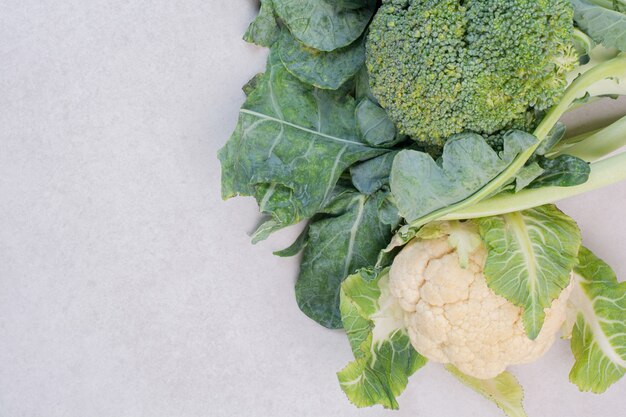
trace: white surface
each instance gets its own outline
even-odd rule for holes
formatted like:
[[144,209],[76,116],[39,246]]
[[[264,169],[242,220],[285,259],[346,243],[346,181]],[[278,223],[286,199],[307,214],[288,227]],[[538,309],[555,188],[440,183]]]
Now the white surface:
[[[251,200],[220,201],[217,151],[233,129],[243,97],[239,87],[264,66],[265,52],[239,40],[254,12],[253,0],[127,1],[123,0],[1,0],[0,5],[0,416],[5,417],[176,417],[209,416],[213,417],[502,416],[494,406],[463,387],[433,363],[414,376],[400,401],[401,411],[393,413],[377,408],[359,411],[348,404],[333,374],[351,359],[346,336],[320,328],[298,311],[292,294],[298,259],[278,259],[270,253],[288,242],[296,233],[290,230],[262,245],[252,246],[246,234],[256,224],[256,207]],[[566,379],[573,359],[562,341],[540,362],[515,369],[526,389],[526,405],[529,416],[619,416],[626,396],[625,380],[602,396],[580,393]],[[561,204],[582,226],[587,244],[611,263],[622,277],[626,275],[626,221],[626,183]]]

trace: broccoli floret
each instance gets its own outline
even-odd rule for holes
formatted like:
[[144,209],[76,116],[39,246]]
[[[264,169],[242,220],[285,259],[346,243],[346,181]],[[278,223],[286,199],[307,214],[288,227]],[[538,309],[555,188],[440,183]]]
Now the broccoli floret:
[[573,47],[573,12],[569,0],[385,0],[371,23],[367,43],[367,63],[372,91],[402,132],[418,141],[441,144],[452,134],[468,131],[489,135],[510,126],[523,123],[530,109],[543,110],[557,102],[567,84],[565,75],[575,67],[579,59]]

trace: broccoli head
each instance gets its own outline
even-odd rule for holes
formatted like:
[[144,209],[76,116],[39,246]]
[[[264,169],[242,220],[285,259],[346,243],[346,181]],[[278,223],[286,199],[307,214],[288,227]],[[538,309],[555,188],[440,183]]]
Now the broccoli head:
[[543,110],[557,102],[567,84],[566,75],[579,61],[573,45],[573,12],[569,0],[384,0],[371,24],[367,42],[367,64],[372,91],[402,132],[419,141],[440,144],[453,134],[468,130],[488,135],[506,128],[525,123],[530,109]]

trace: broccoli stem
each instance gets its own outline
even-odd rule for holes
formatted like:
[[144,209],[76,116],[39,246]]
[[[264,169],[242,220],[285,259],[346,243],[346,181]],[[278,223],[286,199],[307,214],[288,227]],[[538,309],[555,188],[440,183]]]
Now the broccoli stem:
[[[570,107],[573,102],[584,95],[593,84],[608,78],[615,78],[626,77],[626,54],[621,54],[614,58],[602,63],[582,74],[572,82],[563,95],[560,102],[549,110],[533,134],[539,139],[536,144],[517,156],[509,166],[482,188],[466,199],[433,212],[411,223],[410,228],[418,228],[432,221],[437,220],[449,214],[463,211],[496,194],[504,185],[508,184],[525,164],[562,116]],[[538,203],[531,206],[542,205]]]
[[546,156],[551,158],[566,154],[580,158],[588,162],[594,162],[602,158],[626,145],[626,116],[625,116],[607,127],[572,138],[566,142],[560,143],[549,153]]
[[459,210],[445,216],[440,220],[450,220],[471,219],[504,214],[527,209],[542,205],[556,202],[560,200],[578,195],[619,182],[626,179],[626,152],[591,164],[591,172],[588,181],[581,185],[569,187],[547,187],[536,189],[526,189],[514,194],[502,194],[486,200],[464,210]]

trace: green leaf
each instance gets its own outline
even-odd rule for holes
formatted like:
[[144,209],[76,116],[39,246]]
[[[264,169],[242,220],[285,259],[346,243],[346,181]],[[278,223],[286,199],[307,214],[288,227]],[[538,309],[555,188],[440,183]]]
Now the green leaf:
[[271,215],[272,219],[255,234],[254,241],[262,240],[273,231],[311,217],[327,204],[334,187],[342,173],[355,162],[366,160],[386,152],[366,145],[358,136],[354,114],[356,106],[355,100],[343,91],[320,90],[299,81],[288,72],[277,57],[276,52],[271,51],[266,73],[248,97],[240,112],[238,123],[234,133],[218,155],[222,165],[222,197],[228,198],[238,195],[255,196],[261,211]]
[[332,51],[347,46],[361,36],[374,12],[376,4],[376,0],[357,0],[347,1],[325,0],[273,0],[276,12],[289,29],[295,38],[308,46],[321,51]]
[[544,172],[530,184],[528,188],[538,188],[550,186],[568,187],[583,184],[588,180],[590,173],[590,165],[581,159],[570,155],[561,155],[553,159],[544,158],[542,157],[538,158],[539,164]]
[[484,273],[488,286],[496,293],[523,309],[522,319],[528,337],[534,340],[542,328],[545,317],[544,309],[550,307],[552,301],[558,297],[563,289],[569,285],[572,268],[577,264],[577,257],[581,241],[580,231],[575,222],[552,205],[547,205],[523,211],[477,219],[481,236],[487,247],[488,254],[484,268]]
[[361,136],[365,142],[373,146],[391,146],[398,142],[397,131],[395,125],[388,116],[385,110],[375,103],[367,99],[363,99],[357,107],[356,112],[357,123]]
[[544,169],[537,163],[535,162],[525,166],[517,173],[515,180],[515,193],[525,188],[539,177],[544,173]]
[[273,0],[261,0],[261,6],[259,14],[253,21],[248,28],[244,36],[244,41],[266,47],[270,47],[277,40],[280,33],[280,29],[276,20],[274,13],[274,9]]
[[560,142],[564,138],[566,131],[566,125],[558,121],[548,135],[535,151],[535,155],[544,155],[554,148],[554,146]]
[[354,165],[350,168],[350,172],[353,184],[359,191],[365,194],[371,194],[389,184],[389,177],[394,159],[398,152],[388,152],[388,153],[358,164]]
[[587,33],[593,40],[607,47],[611,47],[616,48],[622,51],[626,51],[626,14],[619,11],[620,7],[615,7],[615,10],[609,9],[585,0],[570,0],[574,8],[574,15],[575,21],[581,29]]
[[470,133],[456,135],[446,142],[440,164],[435,162],[429,154],[405,149],[397,155],[393,163],[390,183],[392,193],[397,203],[401,216],[411,223],[437,210],[466,199],[486,185],[509,165],[516,155],[536,143],[536,137],[520,131],[513,131],[504,136],[504,150],[499,155],[490,147],[482,136]]
[[398,409],[396,397],[400,395],[408,383],[408,378],[426,363],[426,359],[414,350],[404,327],[402,310],[395,299],[390,295],[388,287],[388,268],[373,276],[371,271],[362,271],[347,278],[341,286],[341,312],[344,324],[354,354],[356,358],[337,374],[341,387],[352,403],[359,407],[366,407],[379,404],[386,408]]
[[323,211],[332,217],[321,218],[311,222],[301,264],[300,272],[296,284],[296,299],[301,310],[308,316],[323,326],[330,328],[340,328],[342,324],[339,308],[339,292],[342,281],[357,270],[374,264],[381,249],[386,245],[392,234],[392,225],[386,224],[381,220],[386,194],[381,192],[368,196],[352,190],[338,195]]
[[484,380],[475,378],[464,374],[455,367],[449,364],[444,367],[465,385],[474,390],[497,405],[509,417],[527,417],[523,407],[523,390],[516,378],[508,372],[504,372],[492,379]]
[[575,363],[570,373],[570,379],[582,391],[590,391],[601,394],[626,373],[626,282],[619,283],[610,267],[583,246],[580,251],[579,264],[575,269],[576,283],[570,299],[575,309],[577,316],[572,335],[571,346],[575,359]]
[[283,30],[279,40],[278,47],[280,58],[287,69],[301,81],[319,88],[336,90],[356,74],[364,64],[365,58],[365,43],[363,37],[346,47],[329,52],[320,51],[304,45],[295,39],[288,30]]

